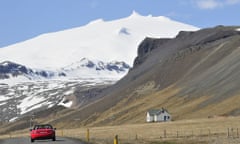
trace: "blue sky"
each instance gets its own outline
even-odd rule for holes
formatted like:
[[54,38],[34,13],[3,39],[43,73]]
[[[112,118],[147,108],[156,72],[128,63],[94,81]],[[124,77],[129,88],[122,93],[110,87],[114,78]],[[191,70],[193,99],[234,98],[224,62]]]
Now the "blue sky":
[[81,26],[86,24],[93,20],[101,18],[107,21],[121,18],[129,16],[134,11],[135,11],[142,15],[165,16],[177,21],[193,25],[201,28],[212,27],[218,25],[240,25],[240,0],[0,0],[0,47],[2,47],[22,41],[26,40],[44,33],[52,32]]

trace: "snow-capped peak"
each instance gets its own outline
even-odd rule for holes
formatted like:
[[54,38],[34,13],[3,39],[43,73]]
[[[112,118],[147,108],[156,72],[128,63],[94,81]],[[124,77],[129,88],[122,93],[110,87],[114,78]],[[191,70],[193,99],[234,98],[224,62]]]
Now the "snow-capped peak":
[[134,9],[129,17],[142,17],[142,15],[137,12],[136,12]]
[[42,68],[40,69],[50,68],[57,69],[75,62],[84,57],[87,57],[91,59],[98,59],[104,61],[112,61],[110,60],[124,61],[132,66],[134,59],[137,55],[137,48],[140,42],[146,37],[153,37],[157,38],[166,37],[175,37],[179,31],[191,31],[199,29],[196,27],[171,20],[165,17],[156,17],[142,16],[133,10],[133,13],[128,17],[110,21],[104,21],[101,19],[95,20],[84,26],[67,30],[41,35],[32,39],[19,43],[5,47],[0,49],[0,62],[8,60],[34,68]]

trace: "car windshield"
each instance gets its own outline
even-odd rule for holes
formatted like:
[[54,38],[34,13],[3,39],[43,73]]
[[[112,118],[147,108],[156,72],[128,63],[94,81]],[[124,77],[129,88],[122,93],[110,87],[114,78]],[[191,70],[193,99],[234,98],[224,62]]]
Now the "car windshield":
[[35,124],[34,129],[52,129],[52,126],[50,125],[36,125]]

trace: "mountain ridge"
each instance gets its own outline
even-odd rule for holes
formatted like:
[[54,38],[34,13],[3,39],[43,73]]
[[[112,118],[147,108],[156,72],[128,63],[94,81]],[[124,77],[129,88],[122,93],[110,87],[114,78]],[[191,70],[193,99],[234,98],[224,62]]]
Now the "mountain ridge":
[[[92,61],[86,58],[84,58],[81,60],[71,65],[67,66],[64,67],[54,71],[53,70],[41,69],[35,69],[27,67],[23,65],[8,61],[3,61],[5,62],[0,63],[0,82],[4,83],[3,79],[4,80],[8,79],[11,80],[11,78],[16,78],[21,76],[27,78],[25,79],[31,81],[38,80],[42,80],[42,81],[46,80],[57,79],[61,80],[61,79],[65,80],[70,79],[87,78],[91,78],[91,76],[96,78],[105,77],[109,77],[106,75],[111,75],[113,79],[115,76],[117,80],[119,78],[121,77],[127,73],[130,68],[130,66],[124,62],[105,62],[97,60]],[[88,77],[84,77],[84,73],[88,73]]]

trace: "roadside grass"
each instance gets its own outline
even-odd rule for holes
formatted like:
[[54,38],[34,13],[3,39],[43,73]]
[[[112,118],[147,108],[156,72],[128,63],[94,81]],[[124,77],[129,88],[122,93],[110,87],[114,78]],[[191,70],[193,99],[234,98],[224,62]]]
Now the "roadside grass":
[[[89,135],[90,143],[95,144],[113,144],[114,137],[118,134],[119,142],[122,144],[206,144],[217,143],[219,144],[232,143],[228,141],[234,141],[234,143],[240,143],[240,129],[239,125],[240,117],[216,117],[212,118],[198,119],[187,120],[183,120],[161,123],[151,123],[133,124],[129,124],[113,126],[91,127],[85,127],[73,129],[57,129],[57,136],[64,137],[71,137],[81,139],[87,142],[86,133],[89,129]],[[0,139],[2,138],[19,137],[25,137],[29,135],[29,129],[13,132],[7,135],[0,135]]]
[[182,120],[170,122],[162,123],[152,123],[134,124],[113,126],[93,127],[88,127],[73,129],[67,129],[59,130],[57,134],[64,136],[74,137],[86,140],[86,133],[88,128],[89,130],[90,142],[97,144],[112,144],[115,136],[118,135],[119,141],[123,144],[185,144],[206,144],[213,143],[218,140],[224,143],[229,143],[228,141],[233,139],[236,141],[240,140],[239,135],[240,135],[240,131],[238,131],[240,117],[216,117],[214,118],[198,119],[186,120]]

